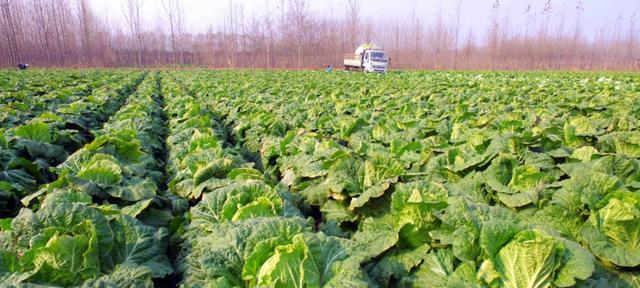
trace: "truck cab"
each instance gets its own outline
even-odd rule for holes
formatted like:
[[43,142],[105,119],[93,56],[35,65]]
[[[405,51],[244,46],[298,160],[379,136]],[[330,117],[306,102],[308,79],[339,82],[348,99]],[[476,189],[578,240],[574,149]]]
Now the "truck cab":
[[367,50],[364,54],[362,67],[365,72],[380,72],[385,73],[387,69],[388,63],[388,58],[385,52],[380,50]]

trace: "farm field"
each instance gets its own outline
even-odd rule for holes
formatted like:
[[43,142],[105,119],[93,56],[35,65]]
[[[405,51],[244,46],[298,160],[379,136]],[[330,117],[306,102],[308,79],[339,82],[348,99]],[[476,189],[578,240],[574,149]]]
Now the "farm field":
[[505,287],[640,287],[640,75],[631,73],[518,72],[394,72],[384,75],[295,71],[32,70],[0,73],[0,282],[11,287]]

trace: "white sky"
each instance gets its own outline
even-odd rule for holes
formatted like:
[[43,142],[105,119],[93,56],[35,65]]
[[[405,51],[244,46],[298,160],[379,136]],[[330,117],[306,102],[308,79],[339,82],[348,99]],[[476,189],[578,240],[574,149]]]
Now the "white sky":
[[[486,32],[492,17],[492,5],[496,0],[361,0],[361,14],[363,18],[384,19],[409,19],[413,14],[425,24],[432,22],[440,9],[444,20],[453,23],[455,15],[455,6],[461,1],[460,20],[460,31],[472,31],[477,36],[482,36]],[[582,15],[583,34],[590,39],[604,27],[612,30],[617,20],[621,22],[623,32],[628,29],[630,19],[634,16],[640,27],[640,15],[633,14],[640,11],[640,0],[552,0],[553,11],[550,18],[557,28],[562,18],[567,31],[572,30],[575,23],[575,8],[580,1],[585,9]],[[210,26],[214,29],[224,23],[224,16],[230,0],[182,0],[184,5],[188,32],[205,32]],[[509,16],[509,25],[513,27],[524,27],[526,19],[524,12],[527,6],[531,3],[531,12],[541,12],[546,0],[501,0],[500,17]],[[246,18],[265,15],[267,3],[274,18],[279,17],[282,0],[231,0],[238,7],[242,6]],[[309,12],[314,15],[339,18],[344,17],[346,9],[346,0],[309,0]],[[98,15],[109,18],[111,22],[123,25],[124,21],[122,7],[126,0],[91,0]],[[145,0],[143,7],[143,15],[148,28],[161,21],[162,9],[161,0]]]

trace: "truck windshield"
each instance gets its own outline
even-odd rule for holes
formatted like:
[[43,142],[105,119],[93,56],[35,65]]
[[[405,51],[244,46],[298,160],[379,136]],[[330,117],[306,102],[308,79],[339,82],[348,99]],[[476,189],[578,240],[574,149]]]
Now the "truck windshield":
[[387,60],[386,56],[384,52],[374,51],[372,51],[370,55],[371,55],[371,59],[372,61],[381,62],[386,62]]

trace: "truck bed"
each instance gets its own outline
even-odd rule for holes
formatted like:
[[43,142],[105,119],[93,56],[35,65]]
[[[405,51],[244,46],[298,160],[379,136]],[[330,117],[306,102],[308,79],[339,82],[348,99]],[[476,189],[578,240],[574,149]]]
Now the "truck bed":
[[362,67],[361,62],[359,59],[344,59],[344,66],[355,67]]
[[361,57],[363,57],[359,54],[344,54],[344,61],[343,61],[345,68],[349,67],[358,68],[362,68],[362,64]]

